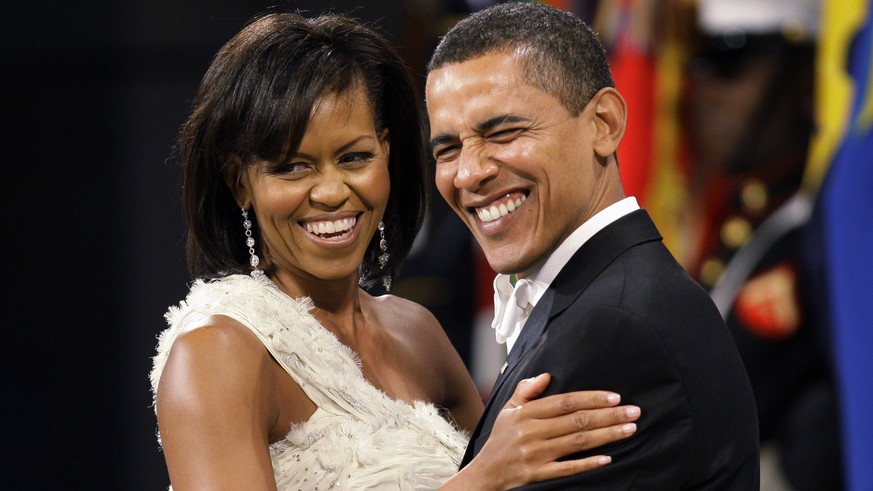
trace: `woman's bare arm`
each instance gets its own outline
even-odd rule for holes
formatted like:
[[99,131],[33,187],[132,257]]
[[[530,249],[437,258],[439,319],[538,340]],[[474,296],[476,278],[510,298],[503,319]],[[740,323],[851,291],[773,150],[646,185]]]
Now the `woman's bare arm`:
[[268,433],[277,415],[270,393],[270,358],[262,344],[248,329],[227,318],[215,317],[212,324],[182,334],[175,340],[162,374],[156,397],[156,411],[163,448],[172,485],[176,491],[192,489],[235,489],[272,490],[276,489],[268,448]]

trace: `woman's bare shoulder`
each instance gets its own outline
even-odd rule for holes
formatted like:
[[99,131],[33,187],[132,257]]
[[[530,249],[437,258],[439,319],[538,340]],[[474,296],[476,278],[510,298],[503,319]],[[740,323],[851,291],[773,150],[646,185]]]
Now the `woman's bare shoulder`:
[[256,335],[239,321],[225,316],[215,315],[209,317],[200,325],[180,333],[174,341],[168,356],[157,392],[157,402],[160,410],[161,403],[174,404],[174,402],[188,403],[197,398],[205,400],[224,397],[240,397],[241,390],[258,381],[262,374],[262,363],[269,358],[268,352]]
[[408,299],[393,295],[384,295],[377,297],[371,297],[373,304],[373,310],[377,315],[382,325],[388,328],[402,328],[406,330],[413,330],[419,333],[436,330],[442,333],[442,328],[435,316],[423,305]]
[[447,335],[439,321],[425,306],[407,299],[391,295],[376,296],[374,310],[378,312],[377,317],[379,324],[395,339],[401,342],[409,351],[411,357],[419,363],[423,363],[431,367],[442,366],[457,358],[457,354]]
[[266,349],[254,332],[239,321],[231,317],[223,315],[210,315],[201,324],[185,330],[178,335],[172,346],[171,353],[178,349],[182,349],[193,354],[209,355],[218,353],[232,355],[237,352],[241,356],[256,354],[266,354]]

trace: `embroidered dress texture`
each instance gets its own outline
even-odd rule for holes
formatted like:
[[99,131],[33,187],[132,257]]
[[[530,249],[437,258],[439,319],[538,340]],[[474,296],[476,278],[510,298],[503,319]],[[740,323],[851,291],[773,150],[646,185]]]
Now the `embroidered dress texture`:
[[170,327],[161,333],[150,379],[154,394],[173,341],[180,333],[203,325],[210,315],[224,315],[239,321],[254,333],[283,368],[300,386],[318,408],[309,420],[294,426],[285,439],[270,445],[270,451],[275,479],[279,490],[376,489],[435,489],[456,473],[467,442],[467,436],[442,418],[434,405],[418,401],[411,405],[391,399],[363,377],[356,354],[340,342],[310,314],[313,304],[309,298],[294,299],[284,294],[267,278],[256,279],[246,275],[235,275],[212,281],[196,280],[187,297],[178,307],[171,307],[165,316]]

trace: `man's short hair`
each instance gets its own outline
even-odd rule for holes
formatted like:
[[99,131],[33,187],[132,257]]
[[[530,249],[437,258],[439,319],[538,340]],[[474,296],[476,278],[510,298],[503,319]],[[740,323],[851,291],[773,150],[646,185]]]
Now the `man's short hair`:
[[459,63],[491,53],[517,54],[522,63],[526,82],[558,98],[571,114],[578,115],[597,91],[605,87],[614,87],[604,48],[591,28],[575,15],[544,4],[523,2],[499,4],[472,14],[455,25],[441,40],[428,65],[429,72],[448,64]]

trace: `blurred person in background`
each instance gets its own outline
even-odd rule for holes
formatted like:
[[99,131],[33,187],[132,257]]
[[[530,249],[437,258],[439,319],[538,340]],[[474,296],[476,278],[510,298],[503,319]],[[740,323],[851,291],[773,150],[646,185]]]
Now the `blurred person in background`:
[[776,465],[792,489],[803,491],[843,489],[838,400],[831,356],[830,334],[820,269],[821,250],[809,222],[812,203],[802,190],[813,126],[815,46],[819,31],[820,4],[813,0],[760,1],[700,0],[697,7],[697,37],[691,41],[684,106],[684,136],[688,145],[693,253],[688,267],[712,295],[732,333],[749,374],[757,402],[762,446],[776,457]]
[[641,109],[631,116],[628,134],[642,145],[620,152],[623,180],[651,211],[672,252],[710,293],[737,343],[755,390],[764,445],[762,455],[762,488],[771,489],[840,489],[841,457],[837,394],[834,378],[822,244],[816,237],[819,226],[811,219],[817,184],[809,177],[810,141],[814,133],[814,84],[822,21],[819,2],[786,0],[750,1],[676,0],[654,9],[652,1],[600,2],[599,27],[608,44],[618,87]]

